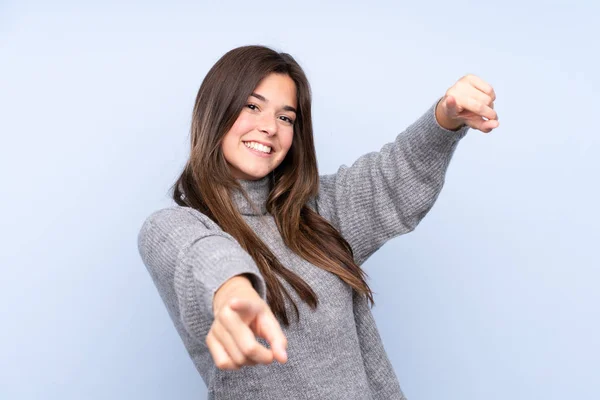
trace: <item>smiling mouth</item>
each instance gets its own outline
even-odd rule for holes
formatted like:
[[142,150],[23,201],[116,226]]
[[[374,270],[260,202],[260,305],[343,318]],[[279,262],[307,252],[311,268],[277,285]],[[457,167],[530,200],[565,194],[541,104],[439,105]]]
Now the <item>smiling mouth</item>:
[[271,147],[269,152],[265,152],[261,150],[256,149],[247,145],[249,142],[242,141],[245,147],[254,152],[265,155],[269,155],[274,153],[274,151],[273,147]]

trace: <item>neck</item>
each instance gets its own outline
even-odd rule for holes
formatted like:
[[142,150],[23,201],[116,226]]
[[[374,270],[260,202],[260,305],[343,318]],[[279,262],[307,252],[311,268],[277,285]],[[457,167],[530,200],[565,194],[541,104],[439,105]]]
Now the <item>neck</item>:
[[269,175],[257,180],[236,179],[242,188],[247,194],[251,202],[250,204],[248,201],[239,190],[234,189],[232,193],[232,200],[239,210],[242,215],[263,215],[267,213],[266,208],[266,202],[271,189],[271,176]]

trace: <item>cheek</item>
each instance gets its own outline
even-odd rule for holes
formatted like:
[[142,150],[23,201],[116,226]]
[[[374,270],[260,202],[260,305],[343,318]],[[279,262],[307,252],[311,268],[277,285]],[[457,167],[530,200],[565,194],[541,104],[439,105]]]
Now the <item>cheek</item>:
[[242,114],[240,115],[231,128],[226,134],[223,140],[222,147],[226,155],[235,150],[239,144],[241,138],[253,129],[253,123],[250,118],[246,117]]
[[293,141],[293,135],[294,137],[293,131],[289,132],[286,132],[286,134],[281,136],[280,141],[281,146],[286,149],[286,153],[290,149]]
[[287,136],[282,140],[281,145],[285,150],[286,154],[289,152],[291,147],[292,147],[292,143],[294,138],[294,134],[292,133],[291,135]]
[[246,134],[254,129],[254,120],[250,115],[249,117],[246,113],[242,113],[237,119],[232,127],[230,131],[233,137],[238,139],[242,136]]

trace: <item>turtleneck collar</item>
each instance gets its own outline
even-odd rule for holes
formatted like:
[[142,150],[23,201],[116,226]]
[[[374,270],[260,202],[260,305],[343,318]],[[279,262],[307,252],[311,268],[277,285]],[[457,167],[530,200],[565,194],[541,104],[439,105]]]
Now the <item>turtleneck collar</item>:
[[[234,204],[238,209],[242,215],[263,215],[267,214],[266,206],[266,202],[271,190],[271,176],[270,174],[258,180],[249,180],[237,179],[237,181],[246,192],[251,200],[255,205],[258,210],[258,214],[238,189],[232,189],[232,200]],[[182,185],[179,183],[179,189],[181,192],[181,198],[185,203],[185,194]]]
[[251,200],[256,206],[259,212],[259,214],[253,209],[251,204],[247,201],[239,190],[234,189],[232,193],[232,199],[242,215],[264,215],[267,213],[266,206],[266,202],[271,189],[271,177],[270,174],[258,180],[245,180],[239,179],[237,180],[248,195]]

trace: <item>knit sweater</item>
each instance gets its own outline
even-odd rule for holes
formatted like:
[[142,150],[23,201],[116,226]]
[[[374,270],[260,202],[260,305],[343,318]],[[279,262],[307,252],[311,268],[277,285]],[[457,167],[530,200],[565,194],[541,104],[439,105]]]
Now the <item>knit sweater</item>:
[[[202,213],[189,207],[173,206],[152,213],[142,225],[138,238],[139,251],[174,324],[195,366],[207,386],[209,399],[260,399],[268,400],[297,399],[384,400],[405,399],[385,350],[369,306],[364,296],[360,296],[338,277],[304,260],[286,247],[271,215],[267,213],[265,205],[271,186],[270,175],[258,180],[238,180],[258,209],[258,214],[238,191],[231,196],[244,219],[284,266],[299,275],[316,292],[319,302],[315,311],[301,300],[285,280],[280,279],[298,306],[300,319],[296,321],[291,307],[286,306],[291,324],[282,328],[288,340],[288,361],[284,364],[245,366],[238,370],[221,370],[215,366],[205,341],[213,320],[212,302],[215,291],[227,280],[239,274],[249,274],[254,287],[262,298],[266,300],[266,285],[254,261],[235,239]],[[468,126],[452,132],[441,127],[435,118],[436,101],[420,118],[379,151],[364,154],[349,167],[342,165],[336,173],[320,176],[319,193],[307,205],[329,221],[351,245],[356,263],[361,266],[375,251],[392,238],[412,231],[429,211],[440,193],[449,163],[459,140],[465,136]],[[261,337],[258,342],[269,346]]]

